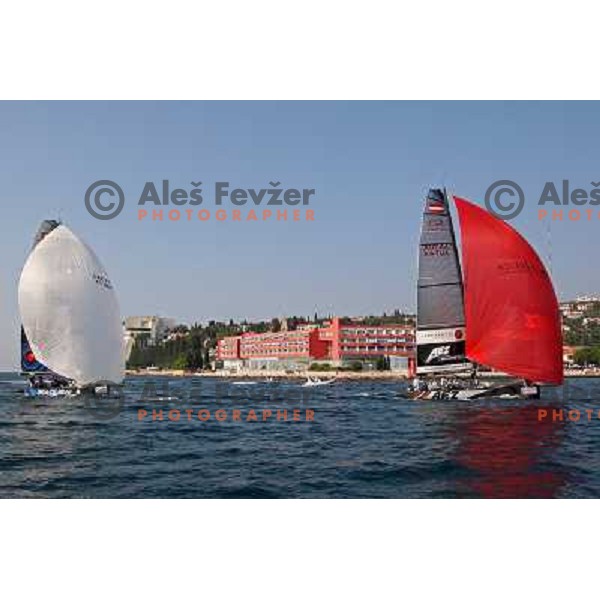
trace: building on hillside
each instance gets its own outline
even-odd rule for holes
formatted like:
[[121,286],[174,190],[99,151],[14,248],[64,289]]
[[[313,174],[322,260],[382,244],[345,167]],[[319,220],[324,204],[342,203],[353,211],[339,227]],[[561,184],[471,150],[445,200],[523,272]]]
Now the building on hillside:
[[155,316],[135,316],[131,317],[127,317],[124,322],[124,339],[126,355],[126,359],[129,359],[132,350],[137,340],[144,346],[152,346],[162,342],[165,338],[169,330],[176,326],[176,322],[174,319]]
[[579,347],[575,346],[563,345],[563,363],[566,367],[570,366],[574,364],[574,355],[576,351],[577,351]]
[[[303,368],[316,361],[326,361],[337,367],[354,362],[373,362],[381,357],[403,357],[407,359],[414,356],[414,346],[415,334],[413,326],[394,324],[379,326],[366,325],[355,321],[348,323],[336,317],[322,326],[314,324],[300,323],[294,331],[285,330],[275,333],[245,333],[239,336],[226,337],[218,341],[217,352],[217,360],[221,362],[224,368],[294,369]],[[394,366],[399,369],[403,361],[395,361]]]
[[598,309],[600,306],[600,297],[589,295],[587,296],[578,296],[575,300],[562,302],[560,304],[560,310],[564,319],[578,319],[585,316],[586,312],[592,309]]
[[587,305],[600,303],[600,296],[594,295],[583,295],[576,297],[575,302],[583,306]]
[[563,320],[576,319],[583,317],[583,312],[576,307],[576,303],[570,301],[568,302],[561,302],[559,305],[560,310]]

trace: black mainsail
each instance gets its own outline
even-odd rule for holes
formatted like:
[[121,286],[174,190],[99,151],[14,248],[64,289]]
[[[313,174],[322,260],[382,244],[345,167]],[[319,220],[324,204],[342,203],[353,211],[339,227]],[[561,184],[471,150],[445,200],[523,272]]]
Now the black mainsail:
[[470,368],[470,363],[465,357],[465,328],[463,282],[447,195],[445,191],[438,189],[430,189],[425,200],[419,248],[419,270],[417,300],[417,332],[416,336],[417,356],[417,374],[429,374],[463,370]]

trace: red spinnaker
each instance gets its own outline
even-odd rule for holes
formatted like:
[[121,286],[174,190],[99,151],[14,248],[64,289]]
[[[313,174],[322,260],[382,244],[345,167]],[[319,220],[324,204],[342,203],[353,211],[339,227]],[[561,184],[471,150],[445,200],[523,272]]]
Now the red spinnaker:
[[563,383],[562,338],[558,301],[550,278],[543,264],[529,243],[512,227],[471,202],[454,197],[460,220],[465,294],[466,338],[466,355],[471,360],[512,375],[536,382],[559,384]]

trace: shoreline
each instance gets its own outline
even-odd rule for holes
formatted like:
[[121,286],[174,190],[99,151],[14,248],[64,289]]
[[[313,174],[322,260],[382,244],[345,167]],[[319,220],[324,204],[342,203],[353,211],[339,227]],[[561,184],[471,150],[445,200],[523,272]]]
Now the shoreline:
[[[406,381],[410,379],[408,375],[400,372],[380,371],[353,372],[349,371],[300,371],[292,373],[283,373],[279,371],[253,371],[247,370],[239,372],[217,371],[209,371],[193,372],[178,370],[167,369],[154,371],[140,370],[126,370],[126,376],[137,377],[163,377],[184,378],[201,377],[223,379],[248,379],[252,380],[270,378],[277,380],[295,380],[313,377],[326,380],[335,378],[339,380]],[[598,370],[576,371],[565,371],[564,378],[600,378],[600,369]]]
[[283,373],[279,371],[244,371],[240,372],[214,371],[190,372],[178,370],[141,371],[127,370],[126,376],[149,377],[160,376],[177,378],[202,377],[222,379],[260,379],[271,378],[275,380],[291,380],[306,379],[310,377],[316,377],[322,379],[331,379],[335,378],[339,380],[347,379],[352,380],[387,380],[404,381],[408,380],[408,376],[402,373],[386,371],[361,372],[329,371],[300,371],[292,373]]

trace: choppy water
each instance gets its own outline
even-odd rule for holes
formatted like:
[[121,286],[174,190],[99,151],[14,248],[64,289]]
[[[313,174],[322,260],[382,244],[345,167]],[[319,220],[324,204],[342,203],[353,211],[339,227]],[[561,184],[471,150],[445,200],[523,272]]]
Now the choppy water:
[[[600,379],[570,380],[565,394],[547,392],[542,400],[527,403],[502,400],[466,402],[413,402],[402,396],[403,384],[388,382],[337,382],[329,387],[303,388],[297,382],[242,385],[206,378],[185,379],[129,378],[122,406],[97,407],[81,398],[33,400],[23,398],[23,381],[14,373],[0,375],[0,497],[188,498],[299,498],[600,497]],[[564,421],[538,420],[538,409],[564,409]],[[580,409],[580,421],[568,421],[567,409]],[[211,419],[202,423],[196,416],[201,408],[210,411]],[[163,421],[151,421],[152,409],[163,409]],[[180,409],[180,421],[169,421],[168,410]],[[276,421],[276,410],[288,410],[288,421]],[[216,421],[215,410],[226,410],[227,421]],[[305,421],[306,409],[314,410],[314,421]],[[255,410],[257,421],[246,421],[250,408]],[[234,408],[240,410],[241,421],[232,421]],[[139,421],[139,409],[148,410],[148,416]],[[293,422],[294,408],[303,419]],[[263,422],[263,410],[274,413]],[[594,410],[589,422],[585,410]]]

